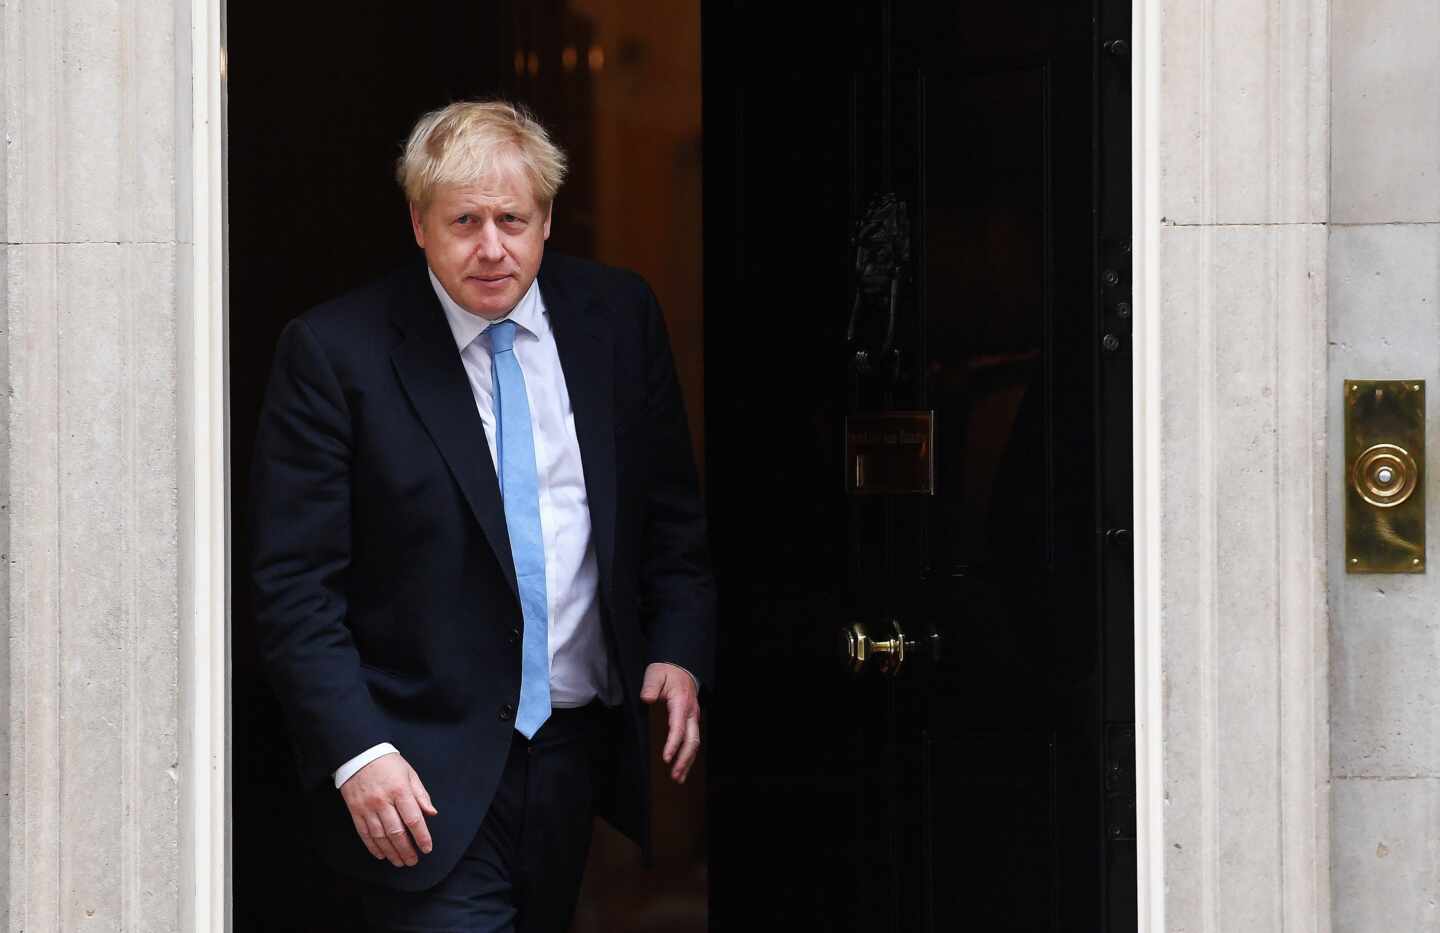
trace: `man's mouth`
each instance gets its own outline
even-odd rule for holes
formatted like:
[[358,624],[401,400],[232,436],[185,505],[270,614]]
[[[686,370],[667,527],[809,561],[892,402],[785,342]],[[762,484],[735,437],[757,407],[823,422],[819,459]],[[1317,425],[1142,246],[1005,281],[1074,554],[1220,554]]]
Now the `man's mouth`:
[[495,284],[506,280],[511,277],[507,274],[495,274],[493,275],[475,275],[469,276],[470,279],[489,284]]

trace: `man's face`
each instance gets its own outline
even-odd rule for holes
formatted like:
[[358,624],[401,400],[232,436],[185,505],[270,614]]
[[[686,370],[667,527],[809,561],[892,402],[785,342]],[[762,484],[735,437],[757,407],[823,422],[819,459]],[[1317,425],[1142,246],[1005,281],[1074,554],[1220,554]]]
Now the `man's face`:
[[465,310],[492,320],[509,312],[526,292],[538,273],[550,227],[551,211],[538,205],[522,172],[505,170],[479,185],[438,188],[423,211],[411,204],[411,220],[417,244],[424,250],[429,266],[451,297]]

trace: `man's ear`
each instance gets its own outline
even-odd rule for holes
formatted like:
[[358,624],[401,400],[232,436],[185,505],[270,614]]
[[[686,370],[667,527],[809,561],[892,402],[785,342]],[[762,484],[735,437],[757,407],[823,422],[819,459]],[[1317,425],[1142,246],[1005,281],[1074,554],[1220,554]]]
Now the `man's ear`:
[[410,218],[412,223],[412,230],[417,244],[422,250],[425,248],[423,226],[421,212],[419,208],[414,202],[410,202],[409,207]]
[[551,228],[551,221],[553,213],[553,201],[547,206],[546,213],[543,225],[543,238],[547,241],[550,234]]

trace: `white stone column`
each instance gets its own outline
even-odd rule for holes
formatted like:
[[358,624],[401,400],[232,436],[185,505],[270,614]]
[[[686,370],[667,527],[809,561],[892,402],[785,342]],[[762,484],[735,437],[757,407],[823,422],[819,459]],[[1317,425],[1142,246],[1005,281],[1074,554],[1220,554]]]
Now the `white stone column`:
[[[1329,234],[1330,295],[1330,446],[1332,662],[1331,676],[1334,807],[1333,837],[1335,928],[1338,933],[1440,930],[1440,575],[1434,557],[1440,536],[1440,415],[1440,151],[1440,7],[1423,0],[1332,0],[1334,145],[1331,182],[1333,221]],[[1421,378],[1428,381],[1428,470],[1425,480],[1430,568],[1424,575],[1351,575],[1343,570],[1343,422],[1340,398],[1344,378]]]
[[1211,933],[1329,930],[1325,440],[1328,87],[1327,0],[1149,0],[1137,6],[1137,171],[1137,550],[1142,800],[1145,929]]
[[8,859],[0,862],[6,930],[170,931],[181,928],[180,780],[180,451],[177,322],[190,300],[176,288],[182,250],[176,182],[189,173],[189,36],[177,33],[176,0],[26,0],[0,5],[3,146],[1,341],[8,391],[0,395],[3,569],[5,663],[0,664],[0,716],[7,728],[0,766],[8,793],[0,807]]

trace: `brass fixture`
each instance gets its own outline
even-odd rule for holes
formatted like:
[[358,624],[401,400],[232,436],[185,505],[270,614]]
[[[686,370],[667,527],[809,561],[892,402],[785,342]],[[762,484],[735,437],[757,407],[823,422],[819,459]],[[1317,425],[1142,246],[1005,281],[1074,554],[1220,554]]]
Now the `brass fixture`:
[[1425,388],[1423,380],[1346,381],[1344,386],[1346,471],[1345,476],[1346,572],[1417,573],[1425,570],[1424,464]]
[[1405,449],[1393,444],[1375,444],[1363,452],[1356,460],[1352,470],[1352,482],[1356,490],[1367,503],[1378,508],[1393,508],[1406,502],[1417,487],[1419,469],[1413,456]]
[[896,675],[904,664],[907,650],[916,648],[915,642],[907,640],[897,619],[888,621],[893,637],[882,641],[871,638],[862,623],[857,622],[842,631],[844,651],[849,669],[854,673],[859,673],[871,658],[875,658],[881,672]]
[[855,495],[933,495],[935,491],[935,436],[934,413],[930,411],[887,411],[847,416],[845,424],[845,486],[847,493]]

